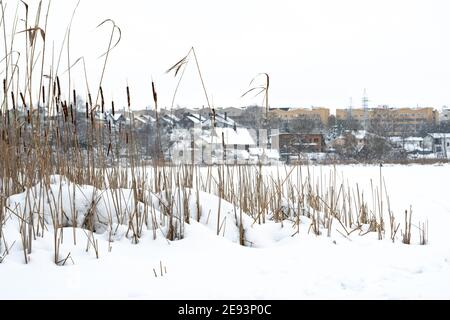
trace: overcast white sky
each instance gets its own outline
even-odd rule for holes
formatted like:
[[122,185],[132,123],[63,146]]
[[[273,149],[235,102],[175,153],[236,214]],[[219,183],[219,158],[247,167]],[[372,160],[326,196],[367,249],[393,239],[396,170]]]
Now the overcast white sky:
[[[195,47],[204,76],[209,95],[216,107],[239,106],[262,100],[240,97],[253,77],[260,72],[268,72],[271,77],[270,103],[272,107],[297,107],[324,106],[332,108],[347,106],[352,96],[355,106],[360,106],[363,89],[367,88],[371,106],[386,104],[393,106],[428,106],[439,107],[450,102],[450,2],[446,0],[281,0],[274,1],[250,0],[209,1],[205,0],[168,0],[160,1],[138,0],[82,0],[73,24],[71,61],[83,55],[86,59],[91,90],[97,86],[103,60],[96,58],[105,51],[109,37],[109,26],[96,30],[96,25],[107,18],[114,19],[122,31],[122,41],[111,54],[104,85],[106,98],[115,100],[117,105],[124,105],[126,100],[126,83],[130,85],[134,107],[153,106],[151,95],[151,78],[155,79],[161,105],[169,106],[177,80],[163,72],[187,53],[191,46]],[[50,24],[47,38],[55,41],[55,51],[59,50],[70,17],[77,0],[54,0],[50,12]],[[181,85],[176,104],[193,107],[207,104],[197,74],[192,63]],[[80,93],[84,90],[80,68],[74,70],[79,76],[75,80]],[[18,2],[7,1],[10,9]],[[38,0],[30,0],[30,4],[36,4]]]

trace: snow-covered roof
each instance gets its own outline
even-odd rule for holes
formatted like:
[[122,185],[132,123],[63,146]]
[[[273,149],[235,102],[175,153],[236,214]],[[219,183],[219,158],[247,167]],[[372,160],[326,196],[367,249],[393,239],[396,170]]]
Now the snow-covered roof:
[[149,115],[142,115],[141,117],[146,120],[150,122],[156,122],[156,119]]
[[148,115],[141,115],[137,117],[136,116],[135,120],[141,123],[146,124],[157,121],[152,117]]
[[111,113],[110,115],[111,117],[115,122],[119,120],[124,116],[121,114],[115,113],[117,114],[112,115]]
[[172,114],[166,114],[161,118],[165,121],[171,124],[172,125],[173,125],[178,122],[180,121],[180,119],[174,115]]
[[166,114],[165,117],[167,117],[175,121],[180,121],[180,119],[176,116],[172,114],[168,113],[170,114]]
[[[232,127],[237,124],[234,120],[227,116],[225,120],[225,115],[221,113],[216,113],[215,119],[215,123],[225,124],[226,125]],[[205,121],[204,123],[207,125],[211,125],[212,117],[211,115],[211,118]]]
[[137,121],[141,123],[145,124],[148,122],[146,120],[140,117],[136,117],[135,120],[136,121]]
[[435,139],[443,138],[448,139],[450,139],[450,133],[429,133],[428,135]]
[[193,122],[195,124],[200,124],[205,121],[206,121],[206,118],[199,114],[193,113],[189,113],[191,114],[187,115],[187,118]]
[[104,113],[99,112],[95,112],[95,119],[98,120],[106,120],[106,117]]
[[415,152],[425,152],[430,151],[430,149],[423,147],[423,142],[424,138],[418,137],[409,137],[403,138],[398,136],[394,136],[389,138],[390,141],[399,147],[403,148],[406,151],[410,153]]

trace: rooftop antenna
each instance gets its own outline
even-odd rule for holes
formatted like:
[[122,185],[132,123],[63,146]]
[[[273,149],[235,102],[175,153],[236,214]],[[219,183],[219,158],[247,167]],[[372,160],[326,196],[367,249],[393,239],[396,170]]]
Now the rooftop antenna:
[[364,90],[362,101],[362,104],[364,112],[364,120],[363,127],[364,125],[364,130],[367,130],[368,128],[368,104],[369,100],[367,95],[367,91],[365,87]]

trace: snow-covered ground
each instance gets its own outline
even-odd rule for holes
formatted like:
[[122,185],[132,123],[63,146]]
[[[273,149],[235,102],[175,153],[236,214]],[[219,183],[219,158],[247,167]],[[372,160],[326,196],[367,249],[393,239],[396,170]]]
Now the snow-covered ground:
[[[134,244],[126,235],[127,227],[117,224],[122,218],[111,207],[112,192],[107,191],[96,194],[92,187],[76,187],[76,210],[79,215],[88,207],[94,197],[98,203],[99,217],[112,221],[115,228],[110,249],[110,231],[102,230],[94,236],[98,243],[99,260],[92,247],[86,252],[88,233],[80,229],[75,230],[77,245],[73,242],[74,228],[65,227],[60,252],[61,259],[71,256],[62,267],[54,264],[54,235],[50,222],[43,238],[39,237],[33,242],[33,250],[26,265],[18,228],[18,218],[11,214],[3,228],[8,245],[16,241],[0,266],[0,299],[30,298],[53,299],[79,298],[84,299],[106,298],[159,299],[395,299],[415,298],[432,299],[450,299],[450,201],[449,197],[450,165],[437,165],[429,166],[413,165],[409,166],[384,166],[382,170],[390,197],[390,204],[400,223],[404,217],[404,211],[412,206],[412,225],[429,220],[429,244],[421,247],[417,230],[413,227],[412,245],[401,244],[400,232],[394,244],[389,238],[379,242],[376,232],[361,236],[356,232],[347,238],[335,231],[329,238],[325,229],[320,237],[308,232],[311,220],[302,216],[299,233],[289,220],[281,224],[270,221],[263,225],[253,224],[253,219],[245,215],[242,219],[248,246],[239,246],[239,210],[226,201],[221,201],[221,221],[225,218],[226,224],[217,236],[218,197],[201,192],[199,196],[202,213],[200,221],[196,223],[195,190],[189,190],[190,224],[185,224],[184,239],[175,241],[166,240],[167,227],[158,228],[154,240],[154,231],[144,228],[138,244]],[[370,194],[370,180],[379,181],[379,166],[338,166],[336,172],[351,184],[358,184],[359,188]],[[119,195],[121,211],[133,211],[134,202],[130,190],[125,190]],[[17,195],[9,199],[9,205],[25,204],[24,195]],[[309,167],[311,175],[318,176],[332,167]],[[71,208],[61,203],[67,216],[65,223],[71,224]],[[277,168],[264,168],[268,172],[275,172]],[[47,203],[43,211],[48,212],[51,205]],[[159,202],[153,194],[150,201]],[[338,223],[334,222],[333,229],[339,229]],[[160,215],[155,213],[155,224]]]

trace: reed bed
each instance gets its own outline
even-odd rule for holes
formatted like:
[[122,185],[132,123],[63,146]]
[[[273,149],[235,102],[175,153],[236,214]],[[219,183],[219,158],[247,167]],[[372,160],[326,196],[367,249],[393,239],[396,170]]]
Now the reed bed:
[[[155,239],[161,234],[171,242],[185,238],[186,223],[216,217],[216,234],[221,237],[230,226],[223,209],[225,201],[233,205],[235,224],[239,231],[239,244],[247,246],[245,219],[250,217],[252,226],[275,222],[292,226],[292,236],[299,234],[303,216],[309,220],[309,233],[331,237],[337,231],[347,238],[353,234],[366,235],[374,232],[380,241],[387,238],[395,242],[400,227],[403,243],[411,244],[411,210],[406,214],[405,221],[397,221],[390,207],[389,193],[385,185],[381,166],[379,181],[372,181],[369,194],[340,178],[336,168],[315,176],[308,165],[278,166],[274,172],[262,165],[234,165],[202,166],[191,164],[174,166],[164,162],[160,148],[160,127],[157,115],[157,132],[153,138],[158,142],[151,165],[145,163],[139,152],[135,135],[132,108],[132,85],[124,87],[130,119],[129,124],[115,128],[110,122],[99,120],[97,116],[107,111],[106,106],[111,105],[110,112],[115,113],[114,101],[105,101],[102,85],[108,57],[120,40],[120,29],[111,19],[104,20],[98,27],[110,23],[112,27],[110,41],[106,51],[100,82],[96,87],[97,97],[93,99],[88,84],[85,93],[87,102],[84,111],[77,108],[77,91],[69,80],[63,81],[58,72],[59,63],[46,65],[46,16],[42,12],[42,3],[39,4],[34,23],[30,23],[30,13],[25,2],[26,10],[23,27],[16,18],[11,29],[25,41],[24,69],[19,69],[15,58],[14,35],[9,45],[5,40],[5,65],[0,123],[0,261],[4,260],[14,244],[5,237],[4,226],[9,219],[18,219],[21,246],[25,263],[29,263],[29,256],[33,251],[33,242],[48,232],[52,232],[54,243],[54,263],[62,266],[72,259],[71,255],[61,255],[60,248],[68,228],[73,228],[73,243],[85,241],[87,250],[100,257],[97,234],[107,232],[111,251],[118,230],[124,227],[131,242],[138,245],[144,230],[149,230]],[[202,203],[201,193],[216,195],[218,210],[211,212],[209,203]],[[421,244],[427,244],[428,224],[419,224]],[[23,206],[12,206],[10,196],[24,194]],[[68,70],[72,69],[69,40],[67,40]],[[151,82],[156,113],[158,104],[155,85]],[[84,230],[85,239],[77,239],[75,231],[80,228]],[[2,19],[3,32],[8,28]],[[163,268],[161,263],[159,276],[163,276]],[[70,40],[70,25],[66,35]],[[80,203],[85,203],[84,209],[80,210]],[[112,41],[117,33],[119,40]],[[389,224],[384,223],[387,215]]]

